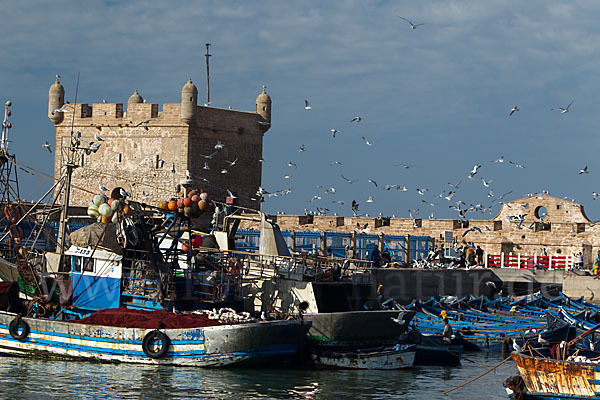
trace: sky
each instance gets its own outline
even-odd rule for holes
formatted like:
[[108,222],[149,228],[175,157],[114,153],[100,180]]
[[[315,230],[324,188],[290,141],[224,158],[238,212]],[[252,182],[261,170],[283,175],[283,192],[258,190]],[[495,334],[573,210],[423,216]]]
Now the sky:
[[[326,209],[330,215],[352,216],[351,201],[359,203],[359,214],[425,218],[458,218],[457,211],[449,207],[460,200],[491,211],[466,213],[468,219],[491,219],[497,214],[501,203],[544,191],[582,203],[590,220],[600,220],[600,198],[594,201],[593,192],[600,191],[600,169],[597,107],[600,63],[600,2],[594,1],[359,1],[184,1],[170,2],[126,1],[34,1],[5,3],[1,33],[0,101],[12,100],[10,149],[21,163],[51,174],[54,159],[41,144],[54,141],[54,128],[47,116],[48,88],[59,73],[68,100],[73,102],[78,73],[80,77],[78,102],[91,104],[103,101],[125,103],[135,88],[149,103],[179,103],[181,88],[190,76],[198,87],[200,104],[205,97],[205,43],[211,43],[211,106],[252,111],[263,84],[272,99],[272,128],[264,135],[262,188],[272,193],[291,188],[290,194],[265,198],[264,212],[295,214]],[[28,200],[39,198],[51,184],[21,173],[21,196]],[[467,177],[475,165],[481,165],[473,179]],[[386,185],[406,186],[407,190],[385,189]],[[571,104],[567,114],[553,109]],[[400,16],[420,25],[416,29]],[[454,190],[450,202],[444,197]],[[504,163],[491,162],[503,156]],[[578,174],[587,165],[589,173]],[[461,182],[457,190],[448,186]],[[358,115],[361,122],[349,122]],[[428,189],[421,196],[416,189]],[[520,108],[509,117],[512,107]],[[348,183],[341,175],[357,182]]]

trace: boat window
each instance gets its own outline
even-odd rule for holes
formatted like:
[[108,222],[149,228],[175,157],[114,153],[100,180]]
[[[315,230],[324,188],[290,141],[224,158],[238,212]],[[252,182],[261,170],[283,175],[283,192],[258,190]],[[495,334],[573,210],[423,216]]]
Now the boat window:
[[76,272],[80,273],[81,271],[81,269],[82,257],[74,256],[73,259],[72,263],[73,267],[73,271]]
[[82,257],[83,262],[83,266],[84,272],[93,272],[93,268],[94,260],[90,260],[90,259],[86,257]]

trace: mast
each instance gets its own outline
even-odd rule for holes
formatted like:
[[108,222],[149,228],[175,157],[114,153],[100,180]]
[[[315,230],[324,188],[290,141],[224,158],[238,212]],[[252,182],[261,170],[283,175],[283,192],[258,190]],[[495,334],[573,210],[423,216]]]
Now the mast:
[[210,105],[210,83],[209,62],[209,57],[213,56],[209,53],[210,42],[205,44],[206,48],[206,55],[205,53],[206,61],[206,69],[207,89],[207,93],[206,106]]
[[66,236],[66,227],[68,220],[69,213],[70,191],[73,171],[79,166],[75,163],[76,151],[79,147],[79,134],[75,137],[73,129],[77,99],[80,75],[78,72],[77,85],[76,84],[75,100],[73,106],[74,111],[72,117],[70,136],[70,145],[67,151],[66,176],[63,195],[63,202],[60,216],[58,237],[57,244],[60,256],[60,265],[63,264],[65,250]]

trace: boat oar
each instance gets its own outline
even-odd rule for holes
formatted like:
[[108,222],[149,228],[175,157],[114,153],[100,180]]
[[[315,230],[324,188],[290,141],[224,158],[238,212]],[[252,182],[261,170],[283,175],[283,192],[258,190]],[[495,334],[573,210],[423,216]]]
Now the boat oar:
[[486,375],[500,366],[512,358],[512,356],[510,356],[506,358],[506,359],[494,366],[492,368],[476,377],[464,383],[449,390],[443,392],[444,395],[447,395],[448,393],[467,385],[480,378]]
[[569,347],[573,345],[582,339],[590,334],[591,334],[599,328],[600,328],[600,323],[595,326],[591,328],[585,332],[568,342],[567,345]]

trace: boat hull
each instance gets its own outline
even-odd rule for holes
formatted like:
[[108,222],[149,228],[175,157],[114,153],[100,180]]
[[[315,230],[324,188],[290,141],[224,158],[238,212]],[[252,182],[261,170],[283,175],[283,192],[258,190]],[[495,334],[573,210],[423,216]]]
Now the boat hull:
[[254,323],[183,329],[166,329],[160,331],[168,337],[168,349],[162,358],[151,358],[146,355],[142,345],[145,335],[154,330],[90,325],[44,319],[22,318],[29,325],[29,334],[22,340],[15,339],[9,331],[9,325],[17,315],[0,311],[0,352],[7,354],[83,359],[101,361],[152,364],[183,365],[201,367],[220,367],[265,360],[276,356],[292,356],[297,353],[311,324],[298,320],[283,321],[263,321]]
[[527,398],[538,399],[600,399],[600,368],[599,364],[575,362],[528,356],[520,353],[513,352],[512,357],[527,390]]
[[389,370],[408,369],[412,367],[415,356],[415,350],[414,346],[409,346],[398,349],[394,348],[351,351],[329,352],[325,352],[312,355],[313,365],[319,368],[328,369],[352,369],[375,370]]
[[[312,345],[318,347],[366,347],[394,345],[399,341],[400,336],[406,333],[409,323],[414,315],[412,311],[351,311],[347,312],[340,312],[305,314],[304,319],[312,322],[308,337]],[[398,318],[406,320],[402,326],[391,318]]]

